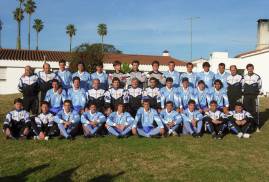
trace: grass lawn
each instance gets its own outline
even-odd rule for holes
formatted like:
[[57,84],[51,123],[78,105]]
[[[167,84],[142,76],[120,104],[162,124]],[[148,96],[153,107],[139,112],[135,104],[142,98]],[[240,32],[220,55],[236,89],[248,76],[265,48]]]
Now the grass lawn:
[[[250,139],[240,139],[231,135],[226,136],[222,141],[211,140],[211,136],[207,135],[199,139],[194,139],[190,136],[173,137],[162,139],[149,139],[133,137],[126,139],[117,139],[113,137],[95,138],[87,140],[80,136],[73,141],[59,140],[57,138],[49,141],[36,141],[32,140],[22,141],[15,141],[5,140],[2,133],[0,135],[0,181],[103,181],[193,181],[269,181],[269,124],[265,123],[260,133],[254,133]],[[5,114],[12,106],[14,95],[0,96],[0,117],[2,121]],[[264,123],[269,119],[269,99],[262,98],[261,101],[261,116]]]

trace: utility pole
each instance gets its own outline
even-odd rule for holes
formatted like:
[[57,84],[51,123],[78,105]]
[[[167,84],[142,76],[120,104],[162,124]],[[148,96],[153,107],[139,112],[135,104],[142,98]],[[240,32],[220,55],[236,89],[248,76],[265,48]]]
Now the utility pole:
[[2,42],[1,38],[1,34],[3,26],[3,23],[0,18],[0,48],[2,48],[1,40]]
[[190,18],[186,19],[190,21],[190,61],[192,61],[193,51],[193,21],[201,18],[199,17],[188,17]]

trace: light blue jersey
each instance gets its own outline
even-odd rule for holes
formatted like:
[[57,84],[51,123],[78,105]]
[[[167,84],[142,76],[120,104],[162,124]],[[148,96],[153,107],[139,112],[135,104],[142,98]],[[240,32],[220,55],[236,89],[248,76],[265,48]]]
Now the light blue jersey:
[[143,107],[141,107],[137,112],[135,119],[136,124],[140,123],[142,127],[154,127],[154,120],[159,128],[163,128],[164,127],[162,123],[162,121],[158,114],[156,110],[151,108],[150,109],[149,111],[145,111]]
[[66,70],[63,71],[59,70],[55,72],[59,79],[61,83],[63,89],[67,90],[66,91],[70,88],[73,86],[71,86],[72,84],[72,73],[70,71]]
[[206,88],[212,89],[211,88],[213,87],[213,83],[215,79],[215,74],[211,71],[207,72],[203,71],[199,73],[198,74],[198,81],[203,80],[205,82]]
[[183,110],[184,108],[184,110],[188,108],[188,102],[191,100],[195,100],[194,91],[191,87],[186,88],[186,89],[182,87],[181,86],[178,90],[178,92],[180,96],[182,104],[181,103]]
[[176,71],[172,71],[172,73],[170,70],[168,71],[163,72],[163,76],[166,78],[170,78],[169,77],[173,79],[173,86],[175,87],[179,87],[180,85],[180,73]]
[[227,107],[229,107],[229,103],[227,94],[225,90],[221,89],[222,90],[211,89],[210,94],[210,99],[209,103],[210,102],[213,100],[215,100],[217,103],[219,111],[220,110],[224,108],[225,107],[229,108]]
[[79,71],[74,73],[73,72],[72,78],[77,77],[81,78],[80,79],[80,84],[81,88],[82,88],[86,91],[90,89],[91,83],[91,75],[87,72],[85,71],[80,73]]
[[106,118],[101,112],[97,112],[93,113],[90,111],[86,112],[84,112],[81,117],[81,123],[85,125],[91,124],[89,123],[93,121],[97,122],[97,124],[101,124],[105,123],[106,119]]
[[[188,78],[189,84],[190,87],[195,88],[197,83],[197,74],[193,72],[189,73],[190,72],[184,72],[186,73],[182,73],[180,78],[180,82],[182,82],[183,78]],[[180,85],[182,85],[181,83]]]
[[194,95],[196,104],[198,109],[202,109],[203,110],[209,108],[210,97],[210,93],[208,89],[206,87],[204,90],[200,90],[198,86],[194,91]]
[[60,112],[58,112],[54,118],[55,118],[55,122],[58,124],[63,124],[65,122],[71,122],[73,124],[78,124],[80,121],[80,117],[78,113],[79,112],[74,111],[76,110],[71,110],[70,112],[66,112],[63,108]]
[[101,73],[96,72],[91,74],[91,78],[92,80],[97,79],[100,81],[100,88],[106,90],[108,89],[108,76],[105,72]]
[[222,74],[218,72],[219,73],[215,74],[215,80],[217,80],[217,79],[221,80],[221,81],[223,85],[223,89],[227,90],[228,85],[227,82],[227,77],[231,75],[230,74],[226,72],[225,72]]
[[160,89],[161,99],[161,108],[163,109],[165,108],[165,104],[168,100],[169,101],[173,102],[174,106],[174,108],[178,108],[182,107],[181,103],[181,99],[179,93],[178,94],[178,89],[174,88],[168,89],[170,88],[164,87]]
[[[187,133],[194,134],[192,133],[197,133],[197,134],[201,133],[202,128],[203,124],[202,118],[203,120],[203,115],[197,110],[191,111],[188,109],[186,109],[183,114],[182,116],[183,118],[184,127],[187,131]],[[192,120],[196,120],[196,125],[193,125]]]
[[79,88],[78,90],[73,89],[75,88],[71,88],[68,90],[68,94],[67,98],[72,101],[73,108],[78,112],[82,109],[84,109],[85,106],[87,102],[87,96],[85,90],[83,88]]
[[57,113],[62,109],[63,103],[66,100],[67,96],[66,92],[65,90],[61,90],[60,92],[60,90],[54,91],[53,87],[52,89],[48,90],[46,94],[45,101],[49,102],[50,104],[50,111],[55,114]]
[[168,124],[170,122],[174,122],[176,124],[180,124],[182,123],[182,119],[181,115],[177,112],[173,110],[170,112],[167,111],[167,109],[165,109],[161,111],[160,116],[162,120],[162,121],[164,124]]

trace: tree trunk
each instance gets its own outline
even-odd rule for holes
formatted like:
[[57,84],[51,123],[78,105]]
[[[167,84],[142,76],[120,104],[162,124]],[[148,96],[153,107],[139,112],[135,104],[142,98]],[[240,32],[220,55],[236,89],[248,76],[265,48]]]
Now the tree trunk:
[[72,43],[72,36],[70,36],[70,51],[71,53]]
[[30,50],[30,30],[31,20],[31,16],[29,13],[28,21],[29,19],[28,26],[28,50]]
[[103,36],[101,36],[102,48],[102,54],[104,51],[103,38]]
[[0,29],[0,48],[2,48],[2,47],[1,40],[2,42],[1,37],[1,33],[2,31]]
[[21,30],[21,22],[18,22],[18,32],[17,39],[16,48],[20,50],[21,48],[21,40],[20,36],[21,32],[20,34]]
[[39,47],[38,43],[39,45],[39,39],[38,35],[39,35],[37,30],[36,35],[36,50],[40,49],[37,47]]

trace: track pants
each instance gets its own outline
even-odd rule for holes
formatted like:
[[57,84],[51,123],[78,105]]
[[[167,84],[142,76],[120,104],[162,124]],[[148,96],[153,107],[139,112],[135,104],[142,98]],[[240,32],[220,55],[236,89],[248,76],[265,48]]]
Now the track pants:
[[97,134],[98,131],[102,128],[103,124],[99,124],[95,127],[89,124],[85,125],[82,125],[84,134],[84,136],[92,136],[96,134]]
[[122,136],[129,136],[131,132],[132,128],[132,125],[128,125],[123,131],[118,130],[116,127],[110,126],[109,126],[107,130],[108,130],[109,133],[117,137]]
[[24,130],[27,126],[29,128],[31,127],[31,123],[29,122],[26,123],[21,121],[20,122],[16,121],[14,121],[12,120],[9,125],[5,124],[3,127],[4,132],[7,128],[10,130],[12,136],[16,138],[18,138],[23,135]]
[[56,136],[58,133],[58,129],[57,124],[54,123],[52,126],[48,126],[48,124],[45,124],[37,125],[36,122],[32,121],[31,124],[32,129],[35,135],[37,136],[41,133],[39,132],[43,132],[47,135],[45,136],[51,136],[49,137]]
[[66,138],[70,137],[74,137],[77,133],[78,131],[78,124],[73,124],[69,125],[66,129],[64,126],[64,124],[60,123],[59,122],[58,127],[60,131],[60,134]]
[[222,134],[225,130],[227,127],[227,125],[225,121],[222,122],[224,123],[219,124],[215,124],[213,123],[211,118],[210,117],[206,117],[202,120],[205,122],[206,126],[206,127],[211,134],[215,134],[214,133],[218,134]]
[[149,129],[148,127],[147,129],[144,127],[140,128],[137,128],[138,135],[149,138],[153,136],[159,135],[160,133],[160,128],[158,127],[153,128],[155,127],[153,127]]
[[23,106],[26,111],[29,112],[31,111],[33,115],[37,115],[38,114],[39,102],[38,96],[32,96],[30,97],[23,97]]
[[184,126],[188,133],[190,134],[197,133],[201,133],[203,125],[203,121],[202,120],[198,120],[200,121],[197,121],[197,125],[195,126],[193,126],[191,122],[187,121],[183,121]]
[[241,133],[239,132],[245,133],[249,133],[250,128],[252,124],[255,121],[251,118],[246,118],[247,123],[246,121],[245,125],[241,126],[239,126],[235,123],[235,119],[234,118],[230,118],[228,122],[228,126],[230,130],[231,131],[236,134]]

